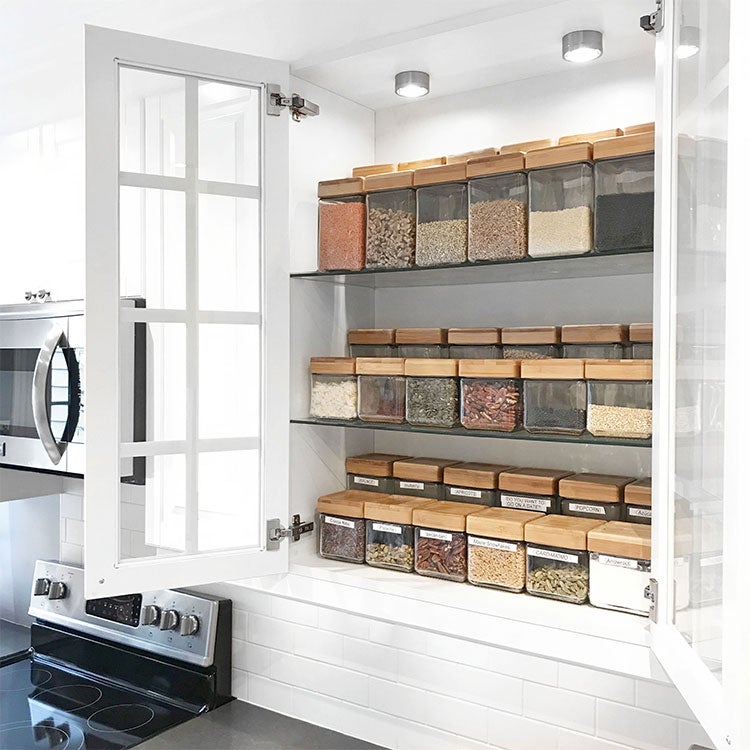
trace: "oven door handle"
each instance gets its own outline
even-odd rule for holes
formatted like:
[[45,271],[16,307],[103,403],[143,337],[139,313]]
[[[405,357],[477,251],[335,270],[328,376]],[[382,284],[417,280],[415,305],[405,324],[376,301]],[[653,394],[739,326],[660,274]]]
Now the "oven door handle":
[[65,448],[58,444],[52,433],[47,403],[47,385],[53,356],[56,348],[64,343],[65,334],[62,328],[57,324],[53,324],[47,334],[38,355],[33,375],[32,388],[32,409],[35,426],[39,437],[52,463],[56,465],[61,461]]

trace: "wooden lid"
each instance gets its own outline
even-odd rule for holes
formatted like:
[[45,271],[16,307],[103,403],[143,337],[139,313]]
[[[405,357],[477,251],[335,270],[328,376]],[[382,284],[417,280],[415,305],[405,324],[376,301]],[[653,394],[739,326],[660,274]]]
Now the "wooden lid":
[[589,532],[588,539],[588,551],[636,559],[651,560],[651,529],[648,525],[615,521],[610,521]]
[[356,358],[356,374],[383,375],[404,375],[404,364],[405,360],[402,358],[390,357],[392,358]]
[[414,171],[409,170],[380,174],[376,174],[366,177],[364,181],[364,191],[371,192],[387,190],[404,189],[412,188]]
[[459,163],[466,163],[470,160],[483,157],[493,156],[498,154],[498,150],[494,147],[487,147],[489,148],[480,149],[461,153],[453,155],[447,155],[445,162],[448,165]]
[[412,525],[412,513],[415,508],[422,507],[433,504],[434,500],[397,495],[382,496],[378,493],[376,499],[366,501],[364,507],[364,517],[372,520]]
[[533,326],[531,327],[514,327],[502,329],[502,344],[552,344],[559,343],[561,334],[559,326]]
[[629,340],[632,342],[653,342],[653,323],[632,323],[629,327]]
[[443,459],[427,457],[417,457],[396,461],[393,465],[393,473],[394,477],[406,480],[440,482],[443,480],[443,472],[445,467],[458,463],[455,459]]
[[337,197],[360,194],[364,193],[364,180],[360,177],[352,177],[318,182],[318,198]]
[[608,139],[624,135],[620,128],[613,128],[582,134],[576,134],[563,136],[558,139],[558,145],[564,145],[572,143],[578,143],[582,142],[591,143],[604,139]]
[[543,513],[515,509],[490,507],[469,515],[466,521],[466,533],[500,539],[524,541],[524,527],[529,522],[544,517]]
[[392,476],[393,465],[395,461],[406,459],[408,456],[394,454],[378,453],[369,453],[356,456],[347,457],[345,463],[345,468],[347,473],[361,474],[373,476],[386,477]]
[[545,359],[543,360],[521,360],[521,377],[525,379],[554,379],[565,380],[584,379],[585,360],[581,359]]
[[499,477],[498,482],[499,488],[505,491],[527,493],[541,495],[556,495],[558,491],[558,484],[563,477],[570,476],[572,472],[565,470],[531,468],[525,467],[502,472]]
[[399,344],[443,344],[447,343],[447,330],[440,328],[397,328],[395,334],[395,341]]
[[593,529],[602,525],[602,521],[595,519],[571,516],[553,515],[547,515],[541,518],[528,522],[524,528],[524,535],[527,542],[568,549],[587,550],[587,535]]
[[344,357],[315,357],[310,359],[310,372],[317,374],[348,374],[353,375],[355,372],[355,359]]
[[415,526],[461,532],[465,531],[467,516],[475,512],[482,510],[487,507],[479,504],[445,501],[436,501],[426,506],[413,509],[412,521]]
[[476,462],[464,462],[445,467],[443,478],[444,484],[482,489],[496,489],[499,474],[514,467],[510,466]]
[[626,485],[624,492],[624,499],[626,504],[633,505],[652,506],[652,480],[649,476]]
[[449,182],[453,182],[466,180],[466,162],[459,162],[461,163],[448,164],[415,170],[413,182],[415,187]]
[[526,153],[533,150],[549,148],[555,145],[555,142],[551,139],[540,139],[531,141],[508,144],[501,147],[499,151],[500,155],[517,152]]
[[604,502],[618,502],[623,499],[624,487],[632,481],[632,477],[591,473],[579,473],[561,479],[559,483],[559,492],[560,496],[568,499]]
[[585,378],[592,380],[616,380],[639,381],[650,381],[652,377],[652,360],[611,360],[601,359],[599,360],[587,360],[585,366]]
[[395,340],[395,329],[351,329],[348,333],[348,344],[393,344]]
[[398,171],[415,170],[445,164],[445,156],[436,157],[418,160],[397,163]]
[[640,133],[602,140],[595,143],[593,151],[594,160],[630,155],[653,152],[655,147],[655,137],[653,132],[649,133]]
[[370,501],[379,497],[384,499],[387,495],[380,493],[375,493],[358,490],[344,490],[319,497],[317,503],[317,508],[319,512],[356,518],[362,518],[364,515],[364,507],[365,501]]
[[379,164],[356,167],[352,169],[352,177],[360,177],[365,178],[372,175],[387,173],[396,171],[396,164]]
[[655,122],[650,122],[629,126],[624,129],[624,135],[630,135],[640,133],[655,133]]
[[530,151],[526,155],[526,166],[528,169],[582,162],[591,161],[593,153],[593,146],[589,143],[578,142],[560,146]]
[[520,171],[525,169],[525,154],[519,151],[470,159],[467,163],[467,178],[471,178]]
[[587,325],[563,325],[561,331],[561,338],[563,343],[604,343],[623,342],[627,340],[627,330],[626,326],[619,324],[589,324]]
[[484,345],[499,344],[501,340],[501,333],[499,328],[452,328],[448,330],[448,335],[447,339],[449,344],[462,345]]
[[456,377],[458,374],[458,364],[459,360],[455,359],[435,358],[409,358],[405,360],[404,372],[406,376],[441,377]]
[[459,376],[465,377],[519,378],[521,369],[521,363],[519,360],[503,359],[463,359],[459,361]]

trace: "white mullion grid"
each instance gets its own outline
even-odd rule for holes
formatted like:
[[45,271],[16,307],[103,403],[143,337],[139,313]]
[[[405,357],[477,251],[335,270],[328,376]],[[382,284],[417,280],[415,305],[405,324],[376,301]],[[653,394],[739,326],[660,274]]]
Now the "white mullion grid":
[[186,178],[163,175],[158,175],[147,173],[140,173],[121,171],[119,174],[119,184],[122,186],[145,188],[150,188],[162,190],[183,191],[187,190],[187,182]]
[[[187,440],[163,440],[161,441],[135,442],[121,443],[120,454],[121,458],[148,457],[187,454],[189,447]],[[244,450],[255,450],[260,448],[260,437],[240,437],[238,438],[209,438],[197,440],[197,451],[201,453],[216,452],[224,452]]]
[[257,312],[205,310],[196,310],[192,316],[187,310],[168,308],[124,308],[121,313],[121,321],[131,323],[178,323],[185,324],[190,321],[191,317],[201,324],[261,325],[261,314]]

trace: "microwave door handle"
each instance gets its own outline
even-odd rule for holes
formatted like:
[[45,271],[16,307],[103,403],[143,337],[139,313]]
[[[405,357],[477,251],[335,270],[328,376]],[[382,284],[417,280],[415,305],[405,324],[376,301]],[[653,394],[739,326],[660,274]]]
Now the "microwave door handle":
[[59,325],[53,323],[46,337],[38,355],[33,375],[32,388],[32,409],[35,426],[39,437],[52,463],[56,465],[61,461],[63,452],[52,434],[47,404],[47,385],[53,356],[56,348],[63,342],[64,332]]

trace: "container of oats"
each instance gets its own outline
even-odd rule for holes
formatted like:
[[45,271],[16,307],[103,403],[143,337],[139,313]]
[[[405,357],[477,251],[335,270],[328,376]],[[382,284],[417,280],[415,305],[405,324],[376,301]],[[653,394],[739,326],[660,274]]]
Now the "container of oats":
[[395,329],[350,329],[348,335],[349,353],[351,357],[392,357],[397,356],[397,348],[395,344]]
[[585,359],[623,359],[626,353],[627,331],[626,326],[618,324],[594,324],[592,325],[564,325],[561,330],[561,339],[563,343],[563,354],[564,358]]
[[623,515],[623,502],[625,486],[634,480],[624,476],[590,473],[579,473],[565,477],[559,481],[559,492],[561,500],[561,513],[565,515],[598,519],[602,521],[621,520]]
[[584,378],[584,359],[549,359],[547,360],[524,360],[521,364],[521,375],[523,382],[524,416],[523,421],[525,429],[532,434],[580,435],[584,432],[586,425],[586,384]]
[[347,475],[347,488],[389,494],[393,493],[393,465],[396,461],[408,458],[409,456],[380,453],[369,453],[346,458],[345,467]]
[[405,360],[404,370],[406,377],[406,420],[410,425],[443,428],[451,428],[459,421],[458,360],[452,359],[436,359],[416,358]]
[[319,182],[318,187],[319,206],[318,211],[318,270],[323,271],[357,271],[365,267],[365,208],[364,181],[360,176]]
[[346,490],[319,497],[317,505],[319,516],[319,553],[321,557],[356,563],[365,563],[365,534],[364,505],[366,500],[375,498],[373,494],[354,490]]
[[443,480],[445,487],[445,500],[474,503],[490,506],[499,506],[498,483],[498,477],[501,472],[514,468],[510,466],[476,462],[463,462],[444,468]]
[[646,477],[638,480],[627,485],[624,490],[624,520],[631,523],[637,523],[650,525],[652,521],[652,481],[650,477]]
[[413,266],[415,262],[416,238],[416,196],[413,187],[413,171],[404,171],[366,176],[364,182],[364,188],[366,192],[367,224],[365,264],[367,268],[401,268]]
[[653,323],[634,323],[629,325],[630,357],[633,359],[653,359]]
[[358,416],[363,421],[397,423],[403,422],[405,417],[405,392],[404,359],[395,358],[357,358],[355,366],[358,384]]
[[310,405],[310,417],[319,419],[351,420],[357,418],[357,386],[355,372],[355,362],[353,358],[336,357],[320,358],[310,359],[310,378],[311,382]]
[[523,410],[522,387],[519,377],[521,365],[518,360],[496,359],[473,359],[459,361],[459,370],[461,390],[461,424],[468,429],[473,429],[512,432],[521,425]]
[[418,457],[396,461],[393,466],[394,484],[394,493],[436,500],[444,498],[444,488],[443,479],[445,467],[458,463],[455,459],[447,459],[424,457]]
[[395,342],[398,348],[398,356],[405,358],[440,358],[449,356],[448,339],[448,330],[440,328],[400,328],[395,330]]
[[503,346],[503,358],[527,360],[558,358],[562,353],[560,344],[561,338],[561,332],[559,326],[538,326],[534,327],[519,327],[503,328],[501,338]]
[[524,537],[524,528],[528,522],[544,517],[542,513],[501,508],[489,508],[469,515],[466,520],[468,564],[468,581],[473,584],[516,592],[521,592],[525,588],[526,572],[526,545]]
[[449,356],[456,359],[495,359],[502,357],[501,336],[501,330],[497,328],[450,328],[448,332]]
[[573,473],[565,470],[524,467],[505,471],[500,474],[498,480],[501,507],[538,512],[549,514],[559,514],[561,510],[559,494],[559,480]]

